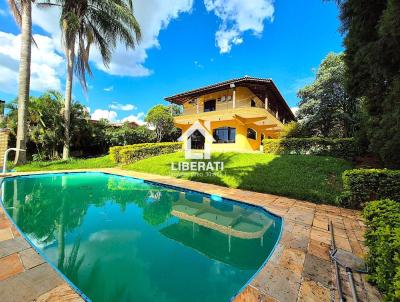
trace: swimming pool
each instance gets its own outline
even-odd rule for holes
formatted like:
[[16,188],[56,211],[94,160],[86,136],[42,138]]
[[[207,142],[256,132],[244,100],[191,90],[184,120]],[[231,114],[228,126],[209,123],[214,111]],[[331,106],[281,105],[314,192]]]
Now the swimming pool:
[[2,201],[7,212],[37,249],[93,302],[105,301],[228,301],[240,291],[269,257],[279,239],[282,226],[282,219],[260,208],[201,193],[145,181],[134,178],[102,173],[90,172],[86,173],[46,174],[5,178],[2,184]]

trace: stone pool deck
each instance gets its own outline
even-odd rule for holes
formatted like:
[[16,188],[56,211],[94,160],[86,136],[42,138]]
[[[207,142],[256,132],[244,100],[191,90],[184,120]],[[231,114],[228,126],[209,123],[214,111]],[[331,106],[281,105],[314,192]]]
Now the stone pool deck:
[[[336,247],[349,251],[360,257],[365,255],[365,248],[363,243],[365,227],[360,212],[327,205],[318,205],[308,202],[273,195],[228,188],[169,177],[110,168],[90,170],[130,176],[226,197],[262,207],[284,218],[284,223],[282,237],[269,261],[239,296],[236,297],[235,302],[275,301],[287,302],[294,301],[338,301],[337,292],[335,288],[333,267],[329,257],[330,234],[328,230],[329,220],[334,224]],[[83,301],[80,297],[29,245],[20,235],[0,207],[0,301]],[[367,283],[364,276],[355,274],[355,280],[359,301],[380,301],[380,296],[376,289]],[[352,301],[346,273],[341,269],[342,288],[348,301]],[[31,172],[29,173],[13,173],[13,175],[20,175],[51,172]],[[82,170],[55,171],[56,172],[70,172]]]

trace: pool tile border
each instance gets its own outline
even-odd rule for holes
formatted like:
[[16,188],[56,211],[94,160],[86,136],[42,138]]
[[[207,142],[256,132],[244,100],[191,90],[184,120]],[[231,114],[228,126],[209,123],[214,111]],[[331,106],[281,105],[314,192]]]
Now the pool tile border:
[[[9,176],[60,173],[87,172],[98,172],[138,178],[150,182],[179,188],[211,195],[217,195],[233,201],[259,207],[283,219],[281,237],[270,257],[240,293],[235,298],[233,302],[273,301],[332,301],[335,297],[334,278],[331,263],[327,254],[330,241],[330,235],[327,228],[329,221],[333,222],[335,230],[335,239],[338,247],[348,250],[359,256],[363,256],[365,252],[365,247],[363,243],[365,227],[360,212],[327,205],[318,205],[308,202],[274,195],[229,188],[170,177],[124,170],[115,168],[93,169],[58,171],[44,171],[21,173],[13,173]],[[61,283],[41,294],[33,301],[83,301],[74,288],[62,278]],[[356,283],[360,301],[380,301],[380,295],[378,291],[366,282],[365,277],[357,275]],[[13,239],[20,235],[12,222],[2,220],[2,208],[0,208],[0,262],[2,258],[1,253],[1,245],[12,233]],[[349,287],[344,273],[342,280],[345,296],[350,297]],[[12,279],[24,274],[26,270],[0,282],[0,289]],[[48,264],[45,262],[30,269]],[[2,229],[9,229],[2,234]],[[56,268],[48,267],[56,272]],[[3,301],[17,301],[17,300],[1,300]]]

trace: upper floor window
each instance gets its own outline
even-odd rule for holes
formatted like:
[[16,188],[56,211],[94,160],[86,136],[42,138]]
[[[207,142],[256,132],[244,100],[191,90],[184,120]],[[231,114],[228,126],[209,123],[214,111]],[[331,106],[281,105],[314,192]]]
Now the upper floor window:
[[257,136],[257,132],[253,129],[252,128],[248,128],[247,131],[247,138],[251,139],[256,140]]
[[215,99],[213,100],[209,100],[204,102],[204,112],[206,112],[215,111],[216,109],[216,101]]
[[235,128],[227,127],[222,127],[220,128],[214,129],[213,134],[215,141],[215,143],[235,143],[236,130]]
[[255,100],[251,100],[251,107],[256,107],[256,103]]

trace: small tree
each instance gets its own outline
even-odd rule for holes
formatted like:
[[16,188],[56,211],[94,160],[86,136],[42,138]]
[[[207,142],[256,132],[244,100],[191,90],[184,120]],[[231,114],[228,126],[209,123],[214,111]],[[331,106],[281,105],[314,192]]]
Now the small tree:
[[175,129],[173,121],[173,117],[171,114],[170,107],[166,106],[159,104],[161,105],[157,105],[150,109],[145,119],[149,126],[153,127],[156,134],[156,138],[157,142],[161,142],[166,135]]

